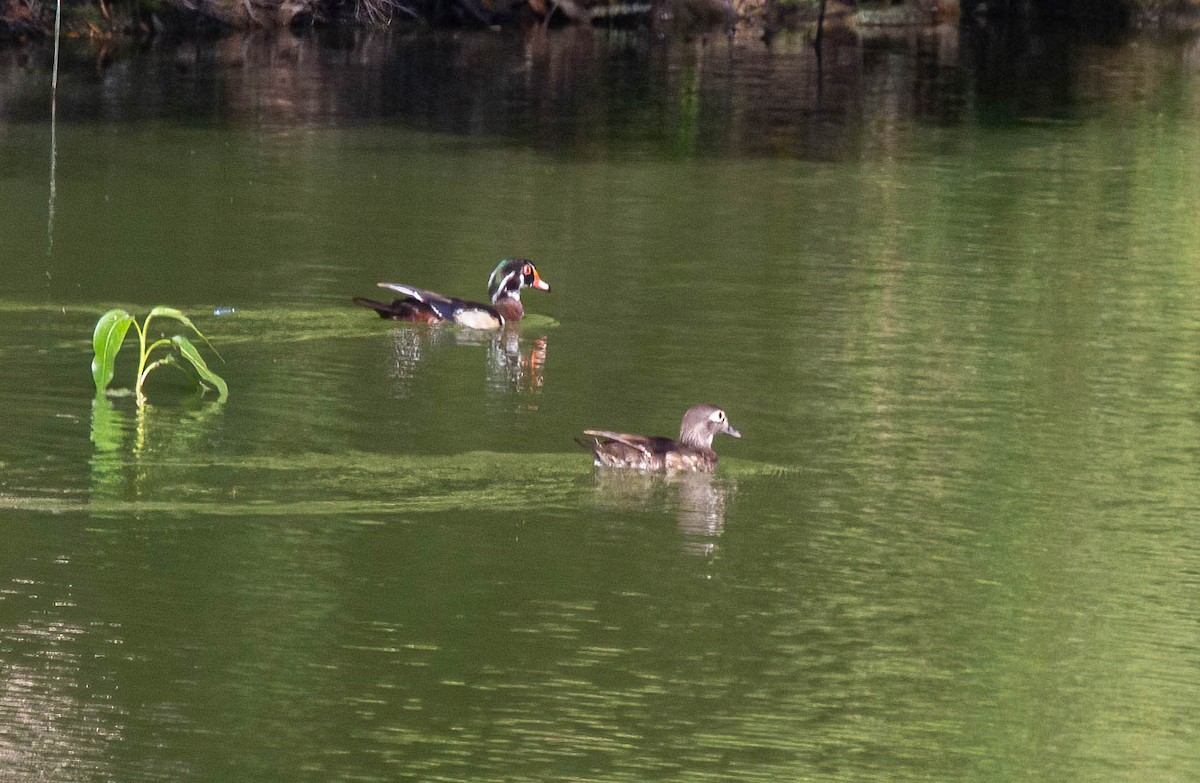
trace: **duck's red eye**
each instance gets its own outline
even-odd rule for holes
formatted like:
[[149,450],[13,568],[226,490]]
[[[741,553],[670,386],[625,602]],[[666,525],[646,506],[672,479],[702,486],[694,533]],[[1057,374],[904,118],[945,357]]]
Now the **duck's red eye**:
[[523,269],[522,273],[525,277],[533,274],[533,270],[531,265],[526,264]]

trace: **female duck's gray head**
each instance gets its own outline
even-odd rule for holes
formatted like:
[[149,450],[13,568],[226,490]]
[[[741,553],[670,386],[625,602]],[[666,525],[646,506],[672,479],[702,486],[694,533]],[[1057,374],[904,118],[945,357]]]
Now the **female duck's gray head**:
[[724,433],[736,438],[741,438],[740,432],[733,428],[723,410],[709,404],[697,404],[690,407],[685,413],[681,424],[680,437],[681,442],[694,448],[704,448],[711,449],[712,440],[715,434]]
[[488,282],[488,290],[492,303],[503,297],[520,298],[520,292],[523,287],[531,287],[547,291],[551,290],[550,286],[542,280],[533,262],[526,259],[505,259],[493,270]]

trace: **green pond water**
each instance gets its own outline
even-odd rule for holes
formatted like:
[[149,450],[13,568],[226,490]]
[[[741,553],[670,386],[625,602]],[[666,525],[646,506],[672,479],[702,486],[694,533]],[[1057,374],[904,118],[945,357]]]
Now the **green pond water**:
[[[1200,778],[1200,62],[1194,42],[1141,38],[1093,43],[1036,38],[1015,52],[982,31],[875,40],[833,35],[820,64],[803,40],[683,40],[630,31],[378,35],[357,42],[279,39],[155,47],[101,62],[70,48],[51,133],[47,49],[0,59],[0,780],[1192,781]],[[93,399],[90,334],[98,315],[116,305],[141,315],[159,303],[184,309],[219,349],[230,398],[198,397],[168,370],[151,377],[144,408],[128,395]],[[527,321],[498,337],[388,323],[349,303],[391,280],[479,298],[495,262],[512,254],[536,259],[553,292],[526,291]],[[671,435],[693,402],[721,404],[744,438],[719,438],[716,474],[665,477],[598,472],[572,438],[588,427]],[[137,360],[127,345],[114,386],[129,387]]]

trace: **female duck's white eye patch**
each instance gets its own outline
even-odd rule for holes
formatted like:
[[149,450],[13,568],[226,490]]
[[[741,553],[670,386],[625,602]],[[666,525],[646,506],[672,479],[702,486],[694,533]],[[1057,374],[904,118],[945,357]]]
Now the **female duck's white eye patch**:
[[724,421],[724,414],[722,410],[718,410],[710,415],[710,420],[717,422]]

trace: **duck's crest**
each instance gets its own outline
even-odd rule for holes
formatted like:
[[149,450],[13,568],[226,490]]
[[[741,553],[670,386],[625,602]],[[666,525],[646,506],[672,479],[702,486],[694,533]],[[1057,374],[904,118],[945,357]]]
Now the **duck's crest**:
[[510,269],[507,273],[502,274],[505,268],[513,259],[505,258],[498,263],[489,277],[488,284],[488,291],[493,304],[502,293],[506,291],[507,285],[512,276],[518,273],[520,270]]

